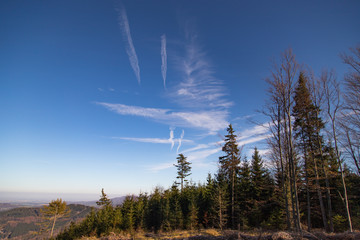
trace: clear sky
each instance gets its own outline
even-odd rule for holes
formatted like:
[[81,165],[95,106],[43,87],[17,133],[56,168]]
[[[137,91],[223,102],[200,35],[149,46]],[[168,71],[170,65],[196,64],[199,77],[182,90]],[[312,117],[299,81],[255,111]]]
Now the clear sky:
[[176,156],[182,152],[192,163],[192,178],[194,182],[205,181],[207,174],[216,172],[222,137],[228,124],[232,123],[242,144],[246,144],[243,153],[249,157],[255,145],[264,153],[266,146],[262,141],[266,136],[265,130],[252,124],[250,120],[261,122],[266,120],[257,112],[264,104],[267,86],[264,80],[270,73],[271,61],[291,46],[300,63],[307,64],[319,75],[323,68],[335,69],[340,81],[347,69],[338,55],[360,43],[360,1],[298,1],[188,0],[180,1],[162,0],[104,1],[96,0],[34,1],[2,0],[0,6],[0,191],[5,196],[21,196],[21,192],[61,195],[84,194],[99,195],[102,187],[111,196],[151,191],[157,184],[168,188],[176,179]]

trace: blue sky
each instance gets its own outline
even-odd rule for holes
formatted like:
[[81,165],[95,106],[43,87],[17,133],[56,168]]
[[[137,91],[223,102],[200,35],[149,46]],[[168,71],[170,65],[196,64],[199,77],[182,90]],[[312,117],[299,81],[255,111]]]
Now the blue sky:
[[265,130],[250,121],[267,122],[257,111],[265,104],[267,86],[264,79],[269,76],[272,60],[277,58],[284,49],[292,48],[299,62],[308,65],[319,75],[323,68],[335,69],[340,81],[348,68],[341,62],[339,54],[360,43],[360,1],[189,1],[142,0],[126,1],[96,1],[92,0],[66,1],[0,1],[0,105],[1,109],[0,128],[0,191],[10,198],[22,192],[50,194],[54,196],[98,196],[102,187],[111,196],[151,191],[157,184],[168,188],[176,179],[176,170],[173,166],[179,153],[183,153],[192,163],[192,178],[194,182],[204,181],[208,173],[215,173],[223,135],[228,124],[232,123],[244,148],[243,154],[249,157],[254,146],[265,152]]

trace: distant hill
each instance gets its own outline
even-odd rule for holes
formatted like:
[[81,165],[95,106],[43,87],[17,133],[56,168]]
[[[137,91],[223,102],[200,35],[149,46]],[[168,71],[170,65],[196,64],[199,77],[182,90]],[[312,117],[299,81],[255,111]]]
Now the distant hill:
[[[23,207],[19,208],[16,208],[5,211],[0,212],[0,239],[15,239],[13,240],[22,239],[35,239],[38,237],[35,233],[40,230],[39,224],[41,221],[40,211],[40,207]],[[68,218],[60,219],[56,222],[55,233],[59,232],[62,229],[66,226],[72,221],[77,222],[85,218],[91,211],[91,207],[78,204],[68,204],[69,208],[71,209],[71,213]]]
[[42,207],[40,206],[47,204],[45,203],[37,203],[25,202],[19,203],[15,202],[13,203],[0,203],[0,212],[5,211],[16,208],[25,207]]
[[[96,200],[92,201],[84,201],[68,202],[74,204],[79,204],[92,207],[98,207],[96,203],[98,201]],[[111,200],[114,207],[118,205],[121,205],[125,199],[126,197],[127,196],[124,196],[120,197],[112,198]]]

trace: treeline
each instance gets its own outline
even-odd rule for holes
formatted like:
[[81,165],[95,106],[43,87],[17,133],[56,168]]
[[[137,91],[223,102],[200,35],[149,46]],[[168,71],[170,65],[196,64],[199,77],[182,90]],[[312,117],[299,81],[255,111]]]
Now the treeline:
[[[285,51],[281,56],[279,63],[274,65],[271,75],[267,80],[269,85],[268,100],[263,110],[269,121],[267,126],[271,135],[268,139],[269,152],[266,166],[256,147],[249,162],[242,154],[235,131],[229,124],[222,148],[223,153],[218,162],[218,171],[213,176],[209,174],[206,183],[196,184],[187,182],[187,178],[191,173],[191,165],[183,154],[179,154],[176,165],[179,182],[168,189],[156,188],[152,193],[135,196],[128,196],[120,206],[113,206],[103,190],[102,196],[98,203],[100,210],[93,210],[84,221],[78,224],[72,223],[67,229],[57,236],[58,239],[74,239],[82,236],[105,235],[112,231],[134,233],[140,230],[157,232],[184,229],[212,228],[245,230],[255,228],[280,230],[284,229],[298,231],[322,228],[329,232],[350,230],[360,227],[360,115],[360,48],[352,49],[352,55],[342,55],[343,60],[351,69],[344,81],[344,93],[340,92],[340,86],[331,72],[323,72],[319,78],[298,64],[291,50]],[[351,170],[350,161],[355,168]]]

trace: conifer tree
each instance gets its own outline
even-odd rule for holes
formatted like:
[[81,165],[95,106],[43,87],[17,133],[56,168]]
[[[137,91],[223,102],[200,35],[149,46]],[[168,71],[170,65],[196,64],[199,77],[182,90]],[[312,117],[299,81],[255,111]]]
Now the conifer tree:
[[99,206],[101,207],[105,206],[104,207],[108,206],[112,204],[112,202],[107,196],[104,191],[104,188],[102,188],[100,200],[95,203]]
[[251,216],[252,222],[254,226],[259,227],[262,221],[266,221],[270,215],[270,211],[268,207],[269,200],[271,199],[273,192],[274,184],[273,186],[273,181],[268,172],[263,165],[263,161],[256,147],[255,146],[254,153],[252,156],[251,169],[251,197],[253,202],[251,212]]
[[243,162],[240,168],[239,177],[239,184],[238,189],[239,187],[238,201],[240,212],[239,222],[243,229],[246,229],[249,225],[249,220],[250,212],[252,208],[252,203],[251,201],[252,193],[251,172],[249,164],[247,158],[245,157]]
[[295,94],[294,98],[295,104],[293,108],[293,115],[295,119],[294,126],[295,137],[297,138],[298,144],[301,148],[303,152],[305,167],[305,175],[307,192],[308,226],[309,231],[311,228],[310,198],[309,191],[309,175],[310,163],[315,175],[315,186],[318,196],[324,229],[329,230],[326,213],[321,190],[320,181],[320,175],[318,169],[319,164],[316,156],[319,155],[320,150],[318,145],[317,134],[324,126],[322,121],[318,114],[319,111],[315,105],[313,104],[309,90],[307,86],[307,79],[301,71],[298,81],[298,84],[295,90]]
[[224,178],[223,174],[220,173],[216,175],[216,178],[214,184],[214,202],[216,214],[215,226],[221,229],[222,230],[224,229],[228,221],[228,216],[227,209],[229,205],[228,201],[228,197],[226,193],[227,187],[227,183]]
[[225,137],[225,143],[221,150],[226,154],[223,156],[219,157],[220,170],[220,174],[224,174],[225,178],[229,181],[229,191],[231,198],[231,206],[230,204],[231,212],[230,210],[231,216],[231,228],[235,229],[236,225],[235,220],[236,222],[235,209],[235,191],[236,187],[235,186],[237,182],[237,175],[239,170],[240,158],[240,151],[238,147],[235,132],[231,124],[227,129],[228,134]]
[[181,191],[183,190],[183,183],[188,181],[185,178],[191,175],[190,170],[191,172],[191,163],[187,161],[186,162],[186,158],[183,154],[179,154],[179,155],[177,158],[177,164],[174,164],[174,165],[177,169],[177,174],[178,174],[177,178],[180,179]]

